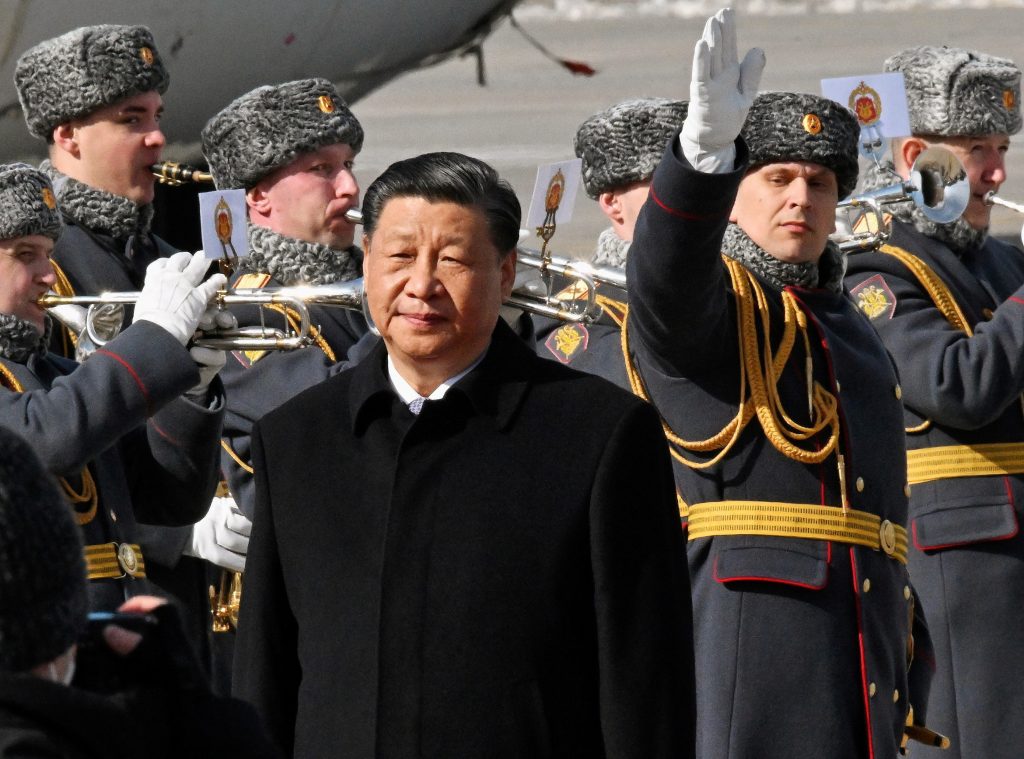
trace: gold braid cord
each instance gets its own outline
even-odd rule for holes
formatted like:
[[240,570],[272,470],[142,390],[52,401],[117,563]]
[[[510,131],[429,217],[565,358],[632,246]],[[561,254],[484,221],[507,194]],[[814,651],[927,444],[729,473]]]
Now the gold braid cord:
[[[973,331],[949,288],[934,271],[933,269],[917,256],[904,249],[887,244],[880,247],[880,252],[892,256],[901,262],[917,279],[937,308],[952,326],[963,331],[969,336],[973,336]],[[914,434],[923,432],[931,426],[931,419],[925,419],[920,425],[904,429],[907,434]]]
[[[765,435],[774,448],[788,458],[806,464],[821,463],[837,449],[839,432],[838,403],[834,395],[814,379],[806,317],[791,294],[783,290],[784,324],[782,337],[776,352],[770,346],[770,315],[767,298],[757,279],[740,264],[723,256],[736,296],[740,355],[739,406],[736,416],[717,434],[704,440],[691,441],[680,438],[663,419],[662,423],[673,458],[694,469],[707,469],[719,463],[732,449],[751,420],[756,416]],[[778,382],[791,355],[798,331],[802,338],[808,387],[808,400],[812,422],[810,426],[798,424],[784,408],[778,389]],[[627,325],[624,320],[621,332],[622,350],[630,383],[634,393],[649,401],[649,395],[630,354]],[[829,440],[821,448],[812,450],[800,445],[826,429],[830,430]],[[717,452],[712,459],[701,462],[686,457],[682,451]]]
[[[98,506],[98,492],[90,471],[86,465],[81,471],[82,493],[77,492],[64,477],[57,477],[58,481],[75,514],[78,524],[83,525],[87,524],[94,519]],[[0,363],[0,385],[14,392],[23,392],[24,388],[11,371],[4,365]],[[89,504],[85,512],[78,511],[77,505],[83,503]]]

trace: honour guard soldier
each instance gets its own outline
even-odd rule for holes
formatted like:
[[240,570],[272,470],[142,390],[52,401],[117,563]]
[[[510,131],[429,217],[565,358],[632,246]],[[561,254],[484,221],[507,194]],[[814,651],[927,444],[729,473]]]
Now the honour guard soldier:
[[[363,142],[363,129],[331,83],[322,79],[305,79],[256,89],[236,99],[209,121],[202,131],[203,148],[218,188],[245,188],[249,217],[249,255],[239,259],[233,286],[243,288],[338,284],[359,278],[363,253],[354,243],[355,227],[345,213],[358,207],[359,189],[352,167]],[[350,348],[368,331],[363,315],[346,309],[309,306],[315,345],[297,352],[232,352],[224,376],[228,400],[222,465],[232,494],[244,513],[252,515],[251,471],[249,435],[253,422],[295,394],[337,371]],[[241,326],[285,324],[288,316],[254,307],[237,311]]]
[[[162,95],[169,85],[169,76],[149,30],[142,26],[101,25],[79,28],[30,48],[17,61],[14,78],[29,131],[47,143],[49,159],[41,167],[51,178],[66,228],[53,253],[58,275],[57,290],[63,295],[140,290],[147,266],[157,258],[175,253],[172,247],[149,231],[152,219],[155,178],[150,167],[159,161],[166,140],[159,126],[163,111]],[[63,328],[55,333],[54,348],[70,358],[74,355],[73,337]]]
[[[686,102],[653,98],[624,101],[590,117],[580,125],[574,139],[575,154],[582,159],[582,179],[588,195],[597,202],[612,225],[599,235],[593,266],[624,269],[637,216],[647,196],[654,169],[686,114]],[[553,358],[576,369],[601,376],[627,389],[629,385],[621,348],[621,324],[624,317],[624,292],[599,295],[603,313],[597,322],[589,325],[561,322],[536,316],[538,353],[547,358]]]
[[149,557],[139,550],[136,519],[154,524],[189,525],[204,516],[216,483],[218,440],[224,409],[220,382],[216,378],[218,363],[205,355],[199,365],[193,357],[207,348],[185,348],[215,291],[225,283],[221,274],[200,285],[208,265],[202,257],[183,253],[151,263],[135,311],[135,323],[80,365],[46,350],[51,320],[37,302],[57,281],[48,256],[63,227],[50,182],[44,174],[24,164],[0,166],[0,392],[0,424],[22,435],[61,483],[84,533],[93,607],[110,610],[144,589]]
[[[848,110],[820,96],[781,92],[755,96],[765,54],[754,48],[738,63],[734,14],[726,9],[710,19],[695,49],[688,115],[655,172],[648,201],[641,212],[627,262],[631,301],[626,327],[635,388],[656,404],[670,437],[688,530],[698,685],[698,756],[858,759],[896,756],[913,706],[920,721],[924,698],[908,673],[914,598],[906,566],[907,542],[902,412],[895,370],[870,325],[842,289],[843,259],[831,242],[837,200],[852,191],[858,174],[858,122]],[[916,629],[918,648],[926,648],[926,634]]]
[[[151,166],[160,160],[165,141],[160,125],[169,76],[151,33],[145,26],[100,25],[79,28],[33,46],[18,59],[14,79],[30,133],[47,142],[49,159],[41,168],[50,176],[66,228],[51,256],[58,276],[54,290],[64,295],[140,290],[149,263],[176,252],[172,246],[151,232],[155,178]],[[187,628],[206,659],[206,640],[209,622],[205,560],[224,566],[236,560],[232,549],[248,539],[236,532],[237,515],[215,503],[197,526],[177,528],[142,526],[137,534],[149,557],[150,578],[162,589],[177,596],[185,606]],[[75,356],[75,339],[69,328],[54,328],[50,349],[69,357]],[[223,363],[224,352],[209,351],[198,354]],[[124,317],[130,322],[130,307]]]
[[[888,241],[876,252],[851,255],[846,280],[852,294],[882,338],[899,368],[907,431],[911,542],[910,568],[932,632],[937,660],[928,720],[951,737],[952,746],[945,756],[1003,759],[1024,755],[1024,728],[1018,716],[1024,711],[1024,656],[1019,643],[1024,624],[1024,538],[1019,531],[1024,512],[1024,317],[1024,253],[987,235],[990,209],[984,198],[1006,180],[1005,155],[1012,135],[1021,130],[1020,71],[1011,61],[971,51],[942,47],[919,47],[901,51],[886,61],[885,70],[904,73],[913,136],[892,142],[895,169],[904,180],[919,153],[933,144],[950,150],[963,163],[970,186],[970,200],[962,218],[950,224],[934,224],[913,207],[897,207]],[[893,184],[883,173],[877,173],[873,184]]]

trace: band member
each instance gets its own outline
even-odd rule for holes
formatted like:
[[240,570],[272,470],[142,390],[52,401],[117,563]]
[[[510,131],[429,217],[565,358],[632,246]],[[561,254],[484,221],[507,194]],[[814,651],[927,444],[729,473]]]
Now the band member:
[[[592,263],[596,266],[623,270],[637,217],[647,197],[653,171],[686,114],[686,102],[663,99],[642,99],[624,101],[590,117],[579,126],[574,139],[575,154],[582,159],[582,179],[588,195],[597,202],[611,225],[600,234]],[[565,323],[536,316],[538,354],[605,378],[627,389],[629,385],[621,347],[621,326],[625,312],[625,293],[602,287],[599,300],[604,312],[597,322],[589,325]]]
[[[843,260],[830,237],[837,204],[856,184],[858,123],[847,109],[816,95],[782,92],[755,95],[765,59],[757,48],[738,61],[734,12],[725,9],[709,20],[695,48],[688,115],[657,168],[626,262],[631,297],[626,332],[637,391],[650,397],[662,416],[675,454],[678,487],[685,504],[694,605],[696,669],[701,675],[697,706],[698,756],[771,756],[892,757],[898,753],[913,703],[917,722],[925,706],[917,683],[908,682],[909,643],[915,606],[906,566],[906,487],[901,406],[896,374],[879,339],[842,289]],[[926,649],[927,635],[917,629],[917,647]]]
[[[209,121],[202,131],[203,147],[218,188],[245,188],[249,215],[249,254],[237,260],[238,271],[232,285],[241,288],[335,284],[357,279],[360,273],[363,252],[354,244],[355,226],[344,217],[347,211],[358,207],[359,189],[352,167],[363,142],[363,129],[333,85],[322,79],[306,79],[256,89],[236,99]],[[337,308],[309,306],[316,346],[293,352],[233,351],[224,374],[228,400],[222,465],[234,498],[245,513],[252,515],[252,483],[249,434],[254,421],[300,391],[328,377],[368,328],[360,312]],[[238,310],[240,325],[288,326],[280,310],[252,308]]]
[[[934,224],[912,207],[897,207],[888,242],[877,252],[851,256],[846,283],[891,353],[900,371],[907,432],[911,530],[910,567],[935,640],[936,668],[928,720],[951,734],[952,749],[943,756],[1012,758],[1024,753],[1024,728],[1016,717],[1024,708],[1024,655],[1016,644],[1024,625],[1024,611],[1017,599],[1024,590],[1024,540],[1019,530],[1024,500],[1024,421],[1020,396],[1024,388],[1024,257],[1019,250],[988,236],[990,209],[983,198],[1006,180],[1005,156],[1012,136],[1021,130],[1020,71],[1011,61],[953,47],[922,47],[903,50],[885,61],[885,70],[904,73],[913,136],[892,142],[894,169],[905,180],[921,151],[934,144],[951,151],[964,164],[971,196],[963,217],[950,224]],[[893,184],[877,172],[872,184]]]
[[[155,179],[149,167],[159,161],[166,140],[159,127],[169,76],[149,30],[142,26],[101,25],[79,28],[30,48],[17,61],[14,78],[29,132],[47,143],[48,159],[41,167],[51,178],[65,224],[65,232],[54,248],[53,259],[58,268],[58,289],[61,294],[97,294],[101,292],[140,290],[149,263],[176,250],[150,232]],[[53,348],[71,358],[75,351],[67,331],[61,330]]]
[[[512,190],[486,163],[456,153],[432,153],[392,164],[369,188],[364,202],[364,275],[370,313],[384,339],[356,366],[302,393],[259,421],[253,429],[256,477],[256,512],[236,654],[235,691],[255,703],[282,746],[294,756],[536,756],[693,757],[690,610],[683,544],[673,500],[670,466],[654,410],[611,384],[541,359],[498,316],[513,285],[521,208]],[[313,577],[331,578],[327,592]]]
[[0,167],[0,385],[0,423],[27,439],[49,471],[58,477],[82,527],[94,608],[111,609],[144,589],[149,557],[139,551],[136,519],[153,524],[188,525],[206,514],[216,481],[218,439],[223,413],[223,394],[215,373],[220,365],[205,348],[185,349],[214,292],[225,283],[221,274],[200,285],[208,264],[201,257],[183,253],[151,263],[135,311],[135,323],[80,365],[46,351],[50,320],[37,301],[57,280],[48,257],[63,227],[48,178],[22,163]]

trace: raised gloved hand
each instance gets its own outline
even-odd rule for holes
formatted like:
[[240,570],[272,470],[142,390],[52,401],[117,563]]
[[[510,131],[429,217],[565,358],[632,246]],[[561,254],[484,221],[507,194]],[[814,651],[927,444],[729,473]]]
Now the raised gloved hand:
[[206,516],[194,525],[191,538],[184,551],[185,555],[201,558],[225,569],[240,572],[244,571],[245,563],[252,523],[245,515],[239,512],[232,497],[215,497]]
[[680,144],[684,155],[695,168],[709,173],[732,170],[735,157],[734,142],[741,130],[748,111],[756,95],[765,63],[765,53],[757,47],[749,50],[740,65],[737,55],[735,11],[726,7],[707,20],[702,38],[695,44],[688,111],[680,136]]
[[148,266],[143,288],[135,308],[135,321],[151,321],[171,333],[184,347],[192,337],[204,312],[215,293],[226,285],[226,277],[219,273],[202,282],[210,263],[201,255],[179,252],[167,258],[158,259]]

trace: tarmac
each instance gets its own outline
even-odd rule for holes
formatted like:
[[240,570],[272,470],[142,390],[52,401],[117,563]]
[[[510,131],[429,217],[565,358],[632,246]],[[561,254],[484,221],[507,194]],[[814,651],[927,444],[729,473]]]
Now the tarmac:
[[[530,15],[519,24],[558,57],[586,62],[599,72],[591,77],[575,76],[537,51],[507,20],[482,44],[486,86],[477,85],[478,63],[474,56],[460,58],[402,76],[352,106],[366,131],[365,147],[357,159],[356,173],[364,190],[390,162],[428,151],[455,150],[487,160],[513,185],[526,212],[539,165],[572,158],[572,137],[578,124],[589,115],[623,99],[652,96],[687,99],[694,43],[703,29],[704,19],[651,15],[599,20],[544,19]],[[880,73],[884,59],[900,48],[926,44],[965,47],[1024,62],[1024,10],[1017,8],[969,9],[847,13],[804,13],[739,16],[739,45],[742,52],[754,45],[764,49],[768,58],[761,89],[820,92],[820,78]],[[581,187],[571,222],[559,226],[550,247],[557,255],[588,257],[606,221]],[[1007,157],[1008,178],[999,195],[1024,204],[1024,136],[1018,136]],[[1019,241],[1024,216],[999,207],[993,211],[992,233]],[[540,247],[535,237],[524,245]]]

